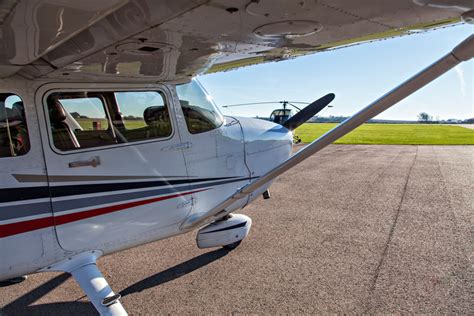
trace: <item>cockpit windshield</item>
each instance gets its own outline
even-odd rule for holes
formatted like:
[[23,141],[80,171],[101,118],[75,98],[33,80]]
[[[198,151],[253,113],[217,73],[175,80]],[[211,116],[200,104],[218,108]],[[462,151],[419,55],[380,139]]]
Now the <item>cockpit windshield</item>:
[[193,80],[187,84],[177,85],[176,88],[177,92],[189,132],[193,134],[202,133],[220,127],[223,123],[224,120],[222,115],[212,100],[212,98],[204,89],[197,80]]

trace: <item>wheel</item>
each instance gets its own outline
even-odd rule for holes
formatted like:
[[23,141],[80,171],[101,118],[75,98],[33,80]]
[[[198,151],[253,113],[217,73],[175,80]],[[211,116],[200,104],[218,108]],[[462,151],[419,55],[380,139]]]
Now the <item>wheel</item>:
[[222,246],[224,249],[229,250],[233,250],[239,246],[241,244],[242,240],[226,245]]

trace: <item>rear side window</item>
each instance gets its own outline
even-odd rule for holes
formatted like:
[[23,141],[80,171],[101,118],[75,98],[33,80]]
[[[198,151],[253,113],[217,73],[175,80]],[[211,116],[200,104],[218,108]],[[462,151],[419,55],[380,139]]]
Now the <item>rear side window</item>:
[[70,151],[152,139],[171,136],[171,124],[167,105],[164,97],[160,92],[152,91],[132,91],[120,92],[106,91],[102,92],[92,91],[90,92],[68,92],[54,93],[48,96],[47,104],[51,133],[54,146],[61,151]]
[[54,146],[61,151],[67,151],[111,145],[116,143],[116,139],[112,129],[104,100],[101,95],[94,94],[89,96],[87,93],[54,93],[49,96],[47,101],[49,118],[52,138]]
[[24,106],[22,101],[19,96],[12,94],[0,94],[0,158],[7,157],[12,157],[25,155],[30,150],[30,144]]

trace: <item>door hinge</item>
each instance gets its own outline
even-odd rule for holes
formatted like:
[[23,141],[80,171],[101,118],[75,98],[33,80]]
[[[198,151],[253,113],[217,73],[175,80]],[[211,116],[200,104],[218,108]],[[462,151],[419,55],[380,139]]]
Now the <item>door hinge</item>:
[[192,197],[190,199],[183,202],[177,205],[177,208],[183,208],[188,206],[191,205],[191,206],[195,204],[195,199],[196,198]]

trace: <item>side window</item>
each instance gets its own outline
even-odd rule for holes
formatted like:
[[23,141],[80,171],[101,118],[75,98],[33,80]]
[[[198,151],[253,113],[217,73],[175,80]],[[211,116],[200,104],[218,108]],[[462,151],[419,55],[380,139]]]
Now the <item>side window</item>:
[[56,148],[63,151],[68,151],[77,149],[88,148],[110,145],[116,143],[115,135],[110,123],[104,100],[100,94],[89,95],[85,94],[69,93],[53,93],[47,98],[48,111],[53,142]]
[[155,91],[134,91],[118,92],[108,91],[100,92],[92,91],[90,92],[62,92],[50,94],[47,98],[47,106],[52,138],[54,146],[61,151],[67,151],[106,146],[121,143],[168,137],[172,133],[170,117],[164,96],[160,93]]
[[24,155],[29,151],[30,145],[27,125],[24,107],[22,100],[17,95],[11,94],[0,94],[0,158],[7,157],[12,157]]
[[59,103],[63,106],[65,110],[75,121],[77,123],[76,130],[88,131],[97,130],[108,130],[109,125],[105,110],[104,105],[100,98],[96,97],[91,97],[89,98],[86,97],[82,98],[58,98]]
[[115,97],[116,103],[122,119],[123,127],[119,136],[124,141],[137,141],[158,138],[162,138],[170,136],[172,132],[170,116],[162,94],[155,91],[136,91],[132,92],[116,92]]
[[176,86],[177,94],[179,98],[188,129],[191,134],[196,134],[208,131],[220,127],[223,122],[223,118],[221,114],[213,103],[209,95],[206,94],[202,88],[196,81],[193,80],[189,83]]

